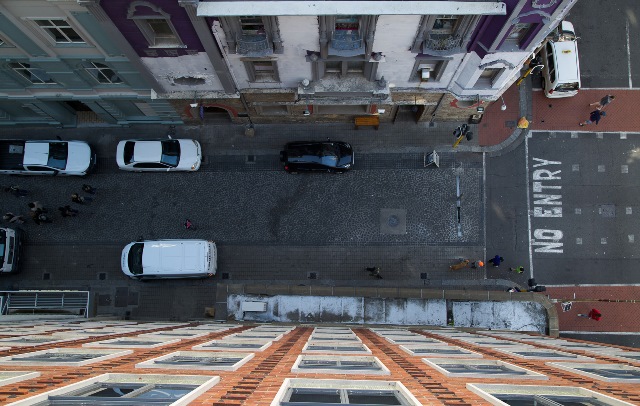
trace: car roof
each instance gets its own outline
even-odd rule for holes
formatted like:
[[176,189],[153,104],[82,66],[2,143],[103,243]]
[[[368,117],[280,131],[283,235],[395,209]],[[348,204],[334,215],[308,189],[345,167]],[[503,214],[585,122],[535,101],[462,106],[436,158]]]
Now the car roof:
[[161,141],[135,141],[134,154],[134,162],[159,162],[162,154],[162,146]]
[[579,71],[579,61],[576,41],[571,40],[569,41],[550,42],[554,50],[556,65],[556,72],[559,82],[580,82]]

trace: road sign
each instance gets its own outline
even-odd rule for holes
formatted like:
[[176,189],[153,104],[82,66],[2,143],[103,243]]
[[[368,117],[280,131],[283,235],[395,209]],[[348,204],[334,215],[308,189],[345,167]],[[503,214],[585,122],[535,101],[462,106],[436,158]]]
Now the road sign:
[[424,167],[431,166],[429,165],[434,165],[439,168],[439,156],[435,150],[433,152],[429,153],[425,153],[424,158]]

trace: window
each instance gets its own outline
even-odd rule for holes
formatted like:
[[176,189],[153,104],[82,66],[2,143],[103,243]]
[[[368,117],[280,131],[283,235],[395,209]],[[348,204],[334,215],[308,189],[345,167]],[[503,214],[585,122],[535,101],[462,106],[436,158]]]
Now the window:
[[459,17],[455,15],[440,15],[436,17],[432,29],[433,33],[452,35],[455,31]]
[[113,70],[106,65],[101,63],[93,62],[86,62],[81,65],[87,73],[94,79],[99,83],[104,84],[117,84],[122,83],[122,81]]
[[316,405],[341,404],[370,405],[392,405],[415,406],[420,404],[416,398],[399,382],[391,381],[377,381],[337,380],[285,379],[272,404],[284,406],[303,405],[311,406]]
[[587,357],[564,352],[544,349],[538,349],[534,348],[530,349],[518,349],[510,348],[506,349],[502,348],[495,348],[495,350],[523,358],[532,359],[550,359],[567,360],[590,361],[594,359]]
[[461,358],[482,358],[481,354],[458,347],[454,346],[433,346],[411,345],[402,345],[400,348],[411,355],[420,356],[438,357]]
[[328,60],[324,62],[325,66],[325,77],[328,75],[334,75],[338,77],[343,77],[352,74],[362,76],[364,72],[365,68],[365,61],[349,60]]
[[134,1],[128,8],[127,18],[132,19],[138,27],[146,39],[150,48],[186,48],[179,36],[171,21],[171,16],[160,8],[150,3],[143,1]]
[[480,16],[440,15],[424,15],[419,25],[418,32],[411,47],[411,52],[433,55],[446,55],[461,51],[465,42],[467,41],[474,29]]
[[575,363],[547,363],[547,365],[596,379],[609,382],[636,383],[640,383],[640,368],[621,364],[580,363]]
[[32,84],[57,84],[44,70],[34,67],[27,63],[21,63],[10,63],[9,66],[17,73]]
[[54,40],[58,44],[81,44],[85,43],[81,36],[77,33],[69,23],[63,19],[37,19],[33,20],[38,26],[48,34],[50,38]]
[[525,39],[527,35],[530,31],[533,25],[534,24],[528,23],[519,23],[514,25],[509,34],[507,39],[515,42],[519,44]]
[[248,77],[250,82],[280,82],[277,65],[277,61],[273,60],[246,60],[244,62]]
[[262,57],[270,55],[274,53],[278,54],[283,53],[283,48],[279,30],[277,17],[273,16],[256,16],[247,15],[235,17],[220,17],[221,26],[225,33],[227,44],[231,53],[236,53],[252,57]]
[[468,359],[458,359],[454,361],[445,359],[423,358],[423,362],[437,370],[444,375],[452,377],[466,377],[512,379],[535,379],[544,380],[548,379],[546,376],[502,361],[494,360]]
[[427,59],[419,57],[415,60],[413,69],[409,81],[412,82],[420,82],[424,83],[429,82],[436,82],[440,81],[449,61],[448,59],[432,58]]
[[303,349],[303,353],[313,353],[324,352],[337,353],[366,354],[370,354],[371,352],[364,344],[356,343],[350,344],[352,343],[347,344],[340,342],[333,343],[332,342],[320,343],[307,343]]
[[83,347],[110,347],[133,348],[153,348],[176,343],[180,341],[180,339],[157,338],[153,340],[149,339],[123,338],[116,338],[107,340],[99,341],[83,344]]
[[208,342],[191,348],[195,350],[215,350],[217,349],[231,351],[262,351],[272,345],[272,341],[252,341],[244,340],[235,342],[232,340],[212,340]]
[[142,375],[113,373],[98,376],[30,398],[23,400],[26,404],[51,405],[90,404],[165,405],[176,404],[187,395],[194,399],[219,382],[219,377],[189,375],[185,376],[165,375]]
[[474,87],[475,88],[491,88],[494,84],[495,79],[496,79],[502,70],[501,68],[485,68],[481,73]]
[[630,404],[588,389],[576,387],[559,386],[504,385],[488,384],[467,384],[467,388],[489,402],[494,405],[533,406],[537,405],[572,406],[624,406]]
[[292,368],[292,372],[305,373],[330,373],[353,374],[367,374],[386,375],[390,374],[389,370],[375,357],[366,356],[362,357],[352,356],[324,355],[300,355]]
[[136,364],[136,368],[158,368],[208,370],[217,370],[234,371],[254,357],[253,353],[212,352],[179,351]]
[[109,359],[131,354],[132,350],[100,349],[72,348],[63,348],[59,349],[54,349],[38,351],[0,358],[0,365],[19,365],[42,366],[80,366],[103,361]]

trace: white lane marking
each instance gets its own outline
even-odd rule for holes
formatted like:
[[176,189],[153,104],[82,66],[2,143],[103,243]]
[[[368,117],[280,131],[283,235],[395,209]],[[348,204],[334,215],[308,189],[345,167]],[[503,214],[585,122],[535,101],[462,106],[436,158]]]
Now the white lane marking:
[[[607,332],[585,331],[565,331],[561,330],[559,334],[583,334],[598,335],[602,334],[603,335],[638,335],[638,332]],[[604,343],[599,343],[602,344]]]
[[527,214],[528,226],[528,230],[529,262],[529,268],[530,278],[534,278],[534,271],[532,253],[532,235],[531,218],[530,195],[529,172],[529,160],[528,141],[529,137],[525,137],[525,160],[526,180]]
[[626,40],[627,54],[628,74],[629,84],[629,88],[633,88],[632,82],[631,67],[630,42],[629,25],[629,21],[627,18],[626,23]]
[[572,288],[581,287],[597,287],[601,286],[604,287],[619,286],[623,287],[630,286],[640,286],[640,284],[578,284],[580,285],[572,284],[559,284],[555,285],[545,284],[546,287],[552,287],[556,288],[565,287],[574,287]]

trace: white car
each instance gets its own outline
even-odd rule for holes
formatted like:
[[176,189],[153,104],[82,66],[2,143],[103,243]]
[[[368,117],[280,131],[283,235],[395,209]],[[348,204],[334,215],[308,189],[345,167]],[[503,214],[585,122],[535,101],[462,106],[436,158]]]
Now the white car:
[[117,148],[117,163],[120,169],[130,171],[197,171],[201,164],[201,147],[198,141],[190,139],[169,139],[163,140],[124,140],[119,142]]

